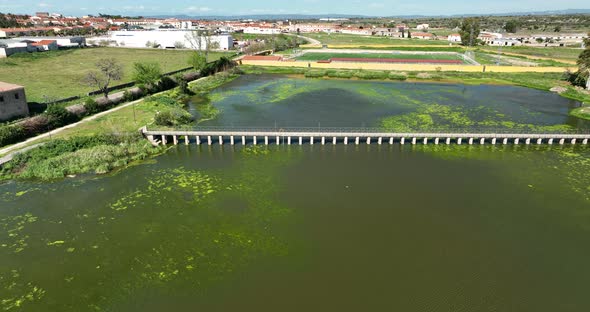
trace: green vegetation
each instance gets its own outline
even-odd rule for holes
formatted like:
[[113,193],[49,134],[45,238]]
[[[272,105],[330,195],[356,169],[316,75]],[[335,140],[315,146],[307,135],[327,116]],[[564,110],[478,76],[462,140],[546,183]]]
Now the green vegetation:
[[162,75],[162,71],[158,62],[137,62],[133,65],[134,67],[133,79],[137,84],[144,85],[149,85],[154,84],[160,80]]
[[318,40],[323,44],[334,45],[448,45],[448,41],[444,40],[434,40],[406,39],[377,36],[368,36],[344,34],[330,34],[326,33],[314,34],[306,34],[303,36]]
[[150,156],[161,152],[162,148],[154,148],[145,140],[139,136],[124,136],[104,135],[102,136],[80,137],[73,137],[69,139],[57,139],[25,153],[16,155],[12,161],[4,165],[0,173],[0,179],[11,179],[15,178],[48,180],[62,178],[71,175],[90,173],[104,174],[118,167],[126,166],[131,162],[144,159]]
[[577,60],[582,50],[562,47],[530,47],[526,46],[508,47],[502,47],[501,50],[497,47],[484,46],[480,46],[478,49],[491,52],[492,53],[498,53],[498,51],[509,53],[514,53],[532,56],[544,57],[557,59],[568,60]]
[[[481,50],[477,49],[475,53],[475,60],[479,63],[485,65],[515,66],[526,66],[567,67],[571,67],[572,64],[551,60],[537,59],[532,59],[525,56],[509,55],[501,53],[494,53],[488,50]],[[488,52],[490,53],[485,53],[482,51]]]
[[[45,102],[47,98],[56,99],[85,94],[96,89],[80,84],[88,70],[92,69],[97,61],[106,57],[115,59],[123,68],[121,83],[133,82],[133,64],[139,60],[146,62],[155,62],[159,64],[163,72],[168,72],[188,67],[187,61],[190,51],[152,49],[98,48],[90,48],[86,49],[79,49],[27,54],[17,54],[5,59],[0,59],[0,72],[2,72],[3,81],[25,86],[28,102]],[[210,53],[210,60],[218,59],[228,53]]]
[[397,59],[415,59],[438,60],[463,60],[460,56],[456,54],[409,54],[387,53],[329,53],[313,52],[309,52],[304,54],[297,58],[297,60],[305,61],[309,61],[328,60],[332,58],[354,58]]
[[480,33],[480,22],[478,18],[467,18],[462,21],[461,26],[459,32],[463,45],[468,46],[474,46],[478,45],[478,37]]

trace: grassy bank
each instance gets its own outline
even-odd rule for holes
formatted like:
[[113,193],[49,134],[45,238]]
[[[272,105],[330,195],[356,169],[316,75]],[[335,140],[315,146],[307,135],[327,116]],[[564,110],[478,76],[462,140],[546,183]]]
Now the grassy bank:
[[512,47],[497,47],[483,46],[478,48],[482,50],[487,51],[494,53],[514,53],[526,55],[539,57],[543,57],[576,61],[583,50],[579,49],[568,48],[560,47],[530,47],[526,46]]
[[[56,99],[85,94],[94,89],[81,83],[87,72],[94,70],[96,61],[103,58],[113,58],[123,65],[123,79],[114,84],[132,82],[133,63],[140,61],[145,62],[157,62],[164,73],[188,67],[188,57],[191,51],[183,50],[104,48],[89,48],[26,54],[19,54],[0,60],[0,71],[2,75],[2,81],[25,86],[28,102],[44,102],[46,98]],[[210,53],[210,61],[216,59],[228,53]]]
[[127,166],[132,162],[142,160],[164,151],[163,147],[154,147],[140,136],[140,134],[128,136],[102,135],[92,136],[74,137],[67,139],[56,139],[30,151],[18,155],[10,162],[4,165],[0,172],[0,180],[15,179],[29,179],[46,180],[59,179],[68,176],[88,173],[105,174],[117,168]]

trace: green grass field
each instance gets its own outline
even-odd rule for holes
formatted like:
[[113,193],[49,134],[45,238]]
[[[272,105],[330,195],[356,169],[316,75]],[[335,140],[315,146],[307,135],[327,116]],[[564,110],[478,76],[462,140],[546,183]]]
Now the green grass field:
[[[88,72],[94,70],[96,61],[103,58],[114,58],[123,65],[124,72],[122,81],[113,82],[117,84],[131,82],[133,71],[133,62],[155,62],[159,63],[163,72],[168,72],[188,67],[188,58],[190,51],[181,50],[104,48],[90,48],[86,49],[79,49],[27,54],[19,54],[0,60],[0,80],[6,82],[25,86],[28,102],[44,102],[45,98],[56,99],[65,98],[78,95],[83,95],[95,89],[84,85],[81,81]],[[217,59],[226,54],[222,53],[210,53],[210,61]]]
[[491,47],[488,46],[484,47],[479,47],[479,49],[496,53],[500,53],[504,52],[511,53],[516,53],[526,55],[544,57],[560,59],[567,60],[577,60],[579,56],[583,50],[579,49],[568,48],[560,47],[517,47]]
[[323,44],[334,45],[334,44],[347,45],[399,45],[444,45],[448,46],[449,42],[445,40],[429,40],[392,38],[379,36],[368,36],[344,34],[330,34],[326,33],[312,34],[301,34],[306,37],[312,38],[318,40]]
[[384,53],[330,53],[310,52],[304,54],[296,59],[298,60],[305,61],[310,61],[327,60],[333,58],[368,58],[395,59],[416,59],[439,60],[463,60],[459,55],[447,54],[406,54]]

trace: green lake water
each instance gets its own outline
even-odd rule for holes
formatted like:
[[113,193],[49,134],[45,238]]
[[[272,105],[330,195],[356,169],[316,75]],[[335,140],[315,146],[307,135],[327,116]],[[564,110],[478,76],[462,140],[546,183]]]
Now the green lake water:
[[[0,185],[0,310],[17,311],[496,311],[589,311],[588,287],[590,280],[590,149],[579,146],[464,146],[337,145],[248,147],[244,146],[177,146],[158,158],[105,177],[85,176],[47,183],[11,182]],[[322,126],[353,126],[339,120],[379,127],[385,118],[417,113],[430,115],[441,126],[456,126],[437,117],[441,109],[427,110],[434,105],[464,107],[471,120],[493,120],[545,126],[566,125],[577,129],[586,125],[566,114],[576,103],[539,91],[508,87],[463,87],[455,85],[376,83],[373,91],[384,93],[393,86],[421,107],[399,110],[398,97],[368,96],[369,82],[297,80],[302,93],[282,95],[281,101],[269,102],[279,87],[295,78],[245,76],[213,92],[212,103],[223,112],[207,125],[237,125],[247,122],[259,126],[314,126],[319,120],[309,117],[323,111]],[[268,91],[251,91],[267,83]],[[282,111],[293,117],[276,120]],[[267,98],[257,103],[255,93]],[[478,92],[484,92],[489,98],[484,101]]]

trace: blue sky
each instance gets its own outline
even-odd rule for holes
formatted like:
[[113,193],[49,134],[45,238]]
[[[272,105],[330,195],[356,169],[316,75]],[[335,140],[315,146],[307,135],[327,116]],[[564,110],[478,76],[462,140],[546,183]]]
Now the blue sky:
[[119,0],[0,0],[0,12],[26,13],[31,14],[38,11],[58,12],[69,15],[79,15],[103,13],[135,15],[182,14],[198,16],[203,15],[235,15],[258,14],[325,14],[329,13],[344,14],[356,14],[382,16],[409,15],[422,14],[426,15],[477,14],[570,9],[590,9],[590,0],[562,0],[558,1],[536,0],[473,0],[469,1],[461,0],[402,0],[291,0],[287,1],[275,0],[223,0],[219,1],[185,0],[145,0],[141,1]]

